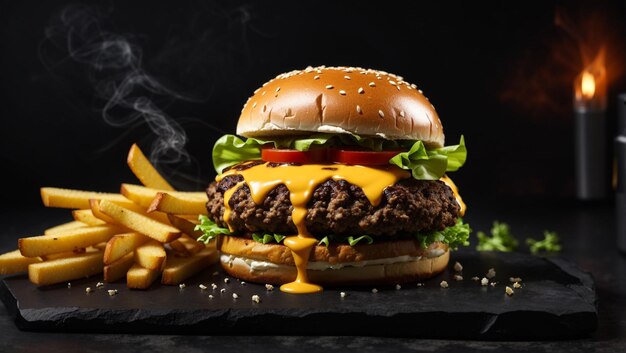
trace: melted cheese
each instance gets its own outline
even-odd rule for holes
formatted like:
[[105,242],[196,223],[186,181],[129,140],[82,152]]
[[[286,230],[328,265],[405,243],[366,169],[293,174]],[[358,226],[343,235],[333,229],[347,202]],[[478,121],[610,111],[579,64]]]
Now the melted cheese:
[[460,207],[459,215],[462,217],[465,214],[467,207],[463,200],[462,199],[458,191],[458,188],[454,182],[446,175],[445,175],[439,179],[451,188],[456,200]]
[[297,269],[297,277],[295,281],[281,286],[282,291],[293,293],[310,293],[322,291],[321,287],[308,282],[306,270],[311,250],[317,242],[306,229],[305,220],[307,212],[307,203],[316,186],[329,179],[338,180],[344,180],[360,187],[372,205],[376,206],[381,202],[384,189],[402,179],[410,177],[410,173],[395,166],[373,167],[333,164],[329,165],[311,164],[296,166],[285,165],[270,167],[266,164],[261,164],[239,171],[232,169],[217,177],[217,182],[229,175],[241,175],[245,180],[227,191],[224,195],[225,212],[223,220],[232,228],[229,223],[231,210],[228,204],[230,197],[242,182],[248,185],[253,201],[257,204],[261,204],[268,193],[277,186],[283,184],[288,188],[293,209],[292,214],[292,220],[296,226],[298,232],[284,239],[284,245],[291,249]]

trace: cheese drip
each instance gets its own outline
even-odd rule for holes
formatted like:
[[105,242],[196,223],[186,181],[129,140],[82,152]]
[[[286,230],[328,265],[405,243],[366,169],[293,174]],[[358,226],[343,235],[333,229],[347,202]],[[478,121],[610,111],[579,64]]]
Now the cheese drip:
[[261,204],[269,192],[277,186],[282,184],[286,186],[290,193],[290,200],[293,207],[292,218],[298,233],[285,238],[283,244],[291,249],[297,271],[297,277],[295,281],[281,286],[282,291],[292,293],[313,293],[323,290],[320,286],[308,282],[306,270],[310,253],[317,241],[306,229],[305,220],[307,213],[307,204],[316,186],[329,179],[338,180],[344,180],[361,188],[373,207],[379,205],[383,196],[383,190],[402,179],[409,178],[410,173],[395,166],[372,167],[336,164],[323,165],[319,164],[310,164],[298,166],[283,165],[271,167],[266,164],[257,165],[243,170],[229,170],[215,178],[218,182],[228,175],[241,175],[245,181],[239,183],[224,194],[225,211],[223,220],[232,229],[229,223],[231,210],[229,204],[230,198],[238,187],[244,183],[249,187],[252,199],[257,204]]

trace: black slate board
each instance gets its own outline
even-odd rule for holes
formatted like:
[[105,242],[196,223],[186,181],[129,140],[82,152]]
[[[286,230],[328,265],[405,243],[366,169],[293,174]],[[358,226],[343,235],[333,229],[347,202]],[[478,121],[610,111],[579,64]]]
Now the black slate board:
[[[277,290],[267,291],[264,285],[245,283],[232,279],[226,285],[224,273],[215,267],[187,281],[185,288],[156,284],[148,291],[128,290],[123,283],[106,284],[101,288],[94,288],[100,277],[73,281],[70,289],[66,284],[40,288],[32,285],[24,275],[5,278],[0,284],[0,296],[20,329],[36,331],[51,331],[145,333],[294,335],[344,335],[405,336],[429,338],[510,339],[551,339],[580,337],[593,332],[597,324],[596,295],[592,278],[569,262],[557,258],[549,259],[516,253],[482,253],[454,252],[448,271],[418,287],[416,283],[404,284],[399,291],[394,287],[379,287],[377,293],[372,293],[372,288],[326,288],[322,294],[302,295],[288,295]],[[483,287],[470,277],[484,275],[491,266],[496,269],[495,287]],[[511,296],[505,295],[505,285],[511,285],[508,277],[521,277],[524,285]],[[455,260],[464,265],[462,281],[454,281],[452,266]],[[250,299],[253,294],[260,295],[261,302],[257,304]],[[118,295],[108,296],[107,289],[118,289]],[[440,288],[441,280],[449,282],[449,288]],[[88,294],[84,289],[89,286],[96,290]],[[219,286],[217,290],[211,290],[211,282]],[[203,291],[198,287],[202,283],[209,288]],[[339,295],[342,290],[348,294],[344,299]],[[239,299],[233,299],[233,293],[238,293]]]

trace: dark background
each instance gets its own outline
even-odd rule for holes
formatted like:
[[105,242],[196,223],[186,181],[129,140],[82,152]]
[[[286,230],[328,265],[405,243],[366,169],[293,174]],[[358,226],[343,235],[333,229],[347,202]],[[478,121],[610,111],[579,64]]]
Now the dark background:
[[[38,206],[38,188],[48,186],[117,191],[120,182],[135,182],[124,161],[133,141],[155,157],[165,175],[180,189],[202,189],[214,174],[209,157],[213,142],[223,133],[233,133],[241,106],[258,86],[281,72],[319,65],[348,65],[380,69],[401,75],[424,90],[439,112],[449,144],[455,144],[464,133],[469,151],[468,164],[453,176],[467,201],[495,198],[573,199],[574,183],[572,87],[575,76],[603,45],[606,49],[609,78],[609,104],[610,138],[614,135],[616,95],[626,88],[622,74],[625,42],[624,2],[617,1],[476,1],[466,2],[440,1],[408,5],[403,2],[386,1],[367,6],[366,2],[226,1],[194,1],[157,3],[150,1],[104,1],[75,5],[65,2],[6,1],[0,12],[0,162],[3,180],[2,205]],[[165,118],[174,128],[160,131],[161,135],[184,130],[187,140],[171,139],[169,146],[179,146],[177,151],[158,149],[154,126],[145,122],[145,116],[153,122]],[[152,101],[148,115],[138,116],[132,106]]]

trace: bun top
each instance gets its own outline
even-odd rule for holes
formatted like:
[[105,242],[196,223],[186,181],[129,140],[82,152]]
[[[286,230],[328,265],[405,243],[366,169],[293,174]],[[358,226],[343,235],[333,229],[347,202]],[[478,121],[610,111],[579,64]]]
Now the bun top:
[[325,133],[350,133],[362,136],[378,137],[393,140],[405,139],[412,140],[422,140],[427,146],[440,147],[444,145],[443,127],[434,107],[416,86],[408,83],[401,77],[382,71],[350,67],[310,67],[281,74],[263,85],[248,100],[244,106],[237,127],[237,134],[246,137],[272,137],[284,135],[300,135],[320,132]]

